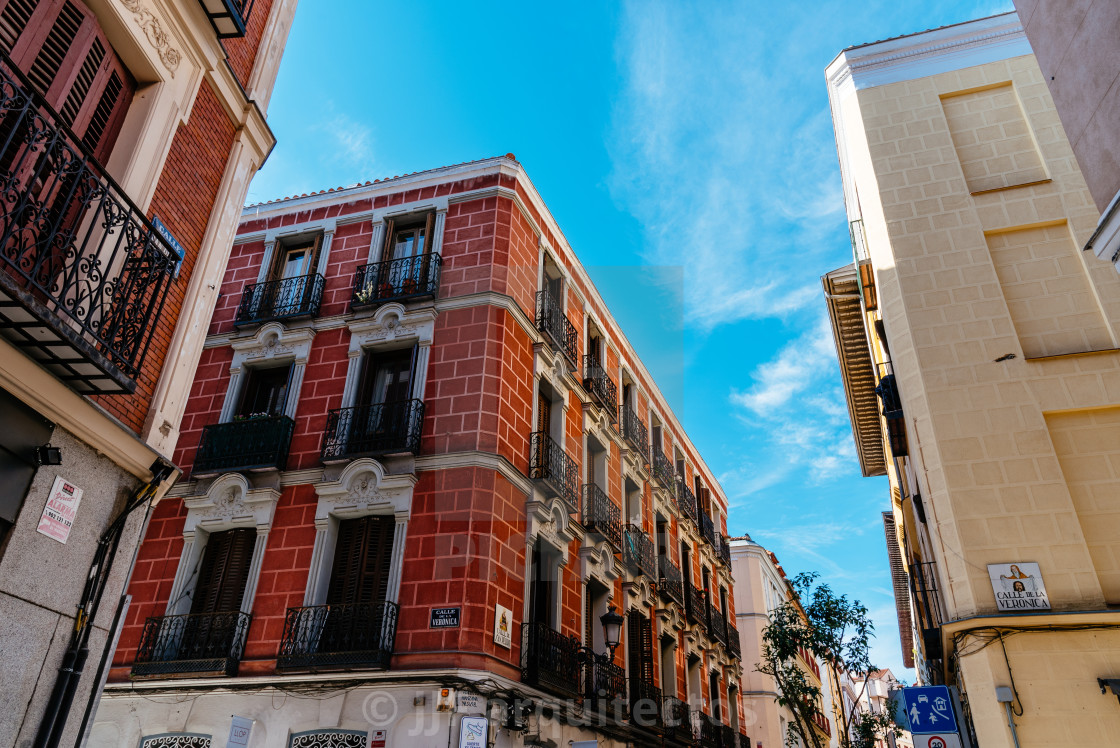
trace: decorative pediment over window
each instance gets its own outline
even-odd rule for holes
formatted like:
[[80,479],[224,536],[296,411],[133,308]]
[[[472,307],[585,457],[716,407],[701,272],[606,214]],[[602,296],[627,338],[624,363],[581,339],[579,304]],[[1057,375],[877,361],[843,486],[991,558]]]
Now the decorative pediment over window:
[[544,344],[535,345],[534,374],[544,379],[562,399],[566,403],[569,395],[570,385],[568,377],[573,371],[562,353],[552,350]]
[[566,505],[557,497],[545,499],[535,490],[534,494],[527,504],[527,543],[531,548],[538,538],[551,546],[560,554],[560,566],[567,566],[569,559],[569,543],[576,538],[576,526],[571,522]]
[[377,307],[376,312],[370,317],[355,320],[349,323],[351,335],[350,350],[353,354],[365,348],[401,341],[406,341],[424,346],[431,345],[437,313],[433,308],[406,310],[402,304],[393,302]]
[[678,605],[666,604],[657,608],[656,614],[663,631],[672,631],[675,633],[683,630],[687,627],[687,623],[681,613]]
[[277,322],[271,322],[261,326],[251,335],[233,340],[230,345],[235,352],[231,369],[238,369],[247,364],[253,365],[268,361],[294,361],[298,363],[306,362],[315,332],[311,327],[289,329]]
[[594,578],[609,589],[613,590],[615,581],[622,575],[622,569],[609,544],[604,539],[595,544],[588,536],[579,550],[581,580],[586,580]]
[[416,474],[386,475],[384,468],[378,461],[365,457],[347,464],[336,479],[315,484],[318,501],[315,523],[325,522],[331,514],[342,518],[363,516],[370,514],[393,514],[399,518],[406,519],[410,516],[413,491],[417,479]]
[[600,444],[606,446],[613,442],[620,443],[621,438],[612,425],[607,413],[601,408],[585,405],[583,412],[584,431],[587,436],[594,439]]
[[638,576],[631,581],[623,583],[623,589],[631,605],[645,611],[651,611],[654,607],[654,598],[650,584],[644,576]]
[[203,494],[184,497],[183,502],[188,511],[184,529],[184,536],[192,536],[197,529],[212,532],[239,527],[270,527],[280,493],[274,487],[252,488],[244,475],[239,473],[227,473],[214,480]]

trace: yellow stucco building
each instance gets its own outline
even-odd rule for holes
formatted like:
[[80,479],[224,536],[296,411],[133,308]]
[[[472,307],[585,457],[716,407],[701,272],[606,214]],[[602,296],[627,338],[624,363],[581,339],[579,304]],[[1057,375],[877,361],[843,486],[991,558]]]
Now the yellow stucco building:
[[957,685],[981,748],[1119,745],[1120,705],[1109,681],[1120,673],[1120,275],[1081,251],[1099,218],[1017,15],[1011,13],[844,50],[826,71],[855,261],[822,277],[863,473],[889,476],[891,510],[885,517],[905,654],[914,656],[922,682]]

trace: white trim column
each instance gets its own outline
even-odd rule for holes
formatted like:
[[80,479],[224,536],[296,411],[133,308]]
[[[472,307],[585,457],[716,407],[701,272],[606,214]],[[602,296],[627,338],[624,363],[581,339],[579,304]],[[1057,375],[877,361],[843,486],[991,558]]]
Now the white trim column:
[[329,255],[335,229],[324,229],[317,265],[315,271],[325,278]]
[[189,581],[192,576],[196,558],[195,533],[185,536],[179,563],[170,593],[164,615],[176,615],[180,600]]
[[442,254],[442,247],[446,214],[446,209],[436,211],[433,224],[433,236],[431,237],[430,250],[433,254]]
[[383,219],[378,221],[373,221],[370,244],[367,257],[367,263],[371,264],[379,261],[381,252],[385,239],[385,222]]
[[266,240],[262,257],[261,264],[259,268],[256,283],[261,283],[266,280],[273,261],[273,255],[275,251],[276,238]]
[[296,359],[293,364],[289,379],[289,383],[284,412],[285,415],[294,420],[299,401],[299,396],[305,372],[307,361],[306,357],[301,359]]
[[237,397],[240,391],[240,384],[244,370],[242,367],[238,367],[230,369],[230,378],[222,408],[219,417],[219,423],[227,423],[232,419],[233,413],[236,407]]
[[407,533],[408,512],[397,512],[395,516],[394,534],[389,577],[387,589],[387,601],[398,604],[399,598],[399,591],[402,575],[404,552]]
[[269,530],[269,526],[258,526],[252,557],[240,608],[243,613],[251,613],[257,587]]
[[359,378],[360,374],[363,351],[360,349],[348,351],[348,366],[342,399],[342,408],[351,407],[354,403],[356,398]]
[[415,368],[413,374],[415,381],[413,388],[413,398],[423,400],[425,395],[428,366],[430,355],[431,341],[418,344]]
[[313,547],[312,556],[303,604],[304,607],[320,604],[323,600],[329,579],[331,565],[326,557],[333,554],[333,546],[330,530],[331,518],[325,517],[315,520],[316,533]]

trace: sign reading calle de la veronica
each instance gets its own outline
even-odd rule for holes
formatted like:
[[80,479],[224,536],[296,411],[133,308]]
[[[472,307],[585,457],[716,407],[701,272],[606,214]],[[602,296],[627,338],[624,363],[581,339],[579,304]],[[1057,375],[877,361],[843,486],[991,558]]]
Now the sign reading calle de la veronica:
[[1020,562],[1007,564],[991,564],[987,566],[997,605],[998,610],[1002,612],[1021,612],[1050,610],[1050,606],[1039,567],[1037,563]]

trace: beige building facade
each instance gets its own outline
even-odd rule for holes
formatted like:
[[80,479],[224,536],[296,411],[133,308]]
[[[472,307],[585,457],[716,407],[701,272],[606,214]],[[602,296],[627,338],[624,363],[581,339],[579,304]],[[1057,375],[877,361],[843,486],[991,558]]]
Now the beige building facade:
[[1120,703],[1101,683],[1120,672],[1120,480],[1120,277],[1080,250],[1096,229],[1099,215],[1017,15],[1012,13],[844,50],[826,70],[855,262],[822,277],[862,471],[890,478],[890,512],[885,518],[901,620],[909,619],[912,633],[902,646],[914,655],[921,682],[957,685],[979,746],[1115,746],[1120,729]]
[[1101,216],[1098,227],[1084,247],[1099,258],[1113,263],[1120,271],[1120,57],[1114,52],[1120,31],[1120,4],[1112,0],[1015,0],[1016,7],[1078,162]]

